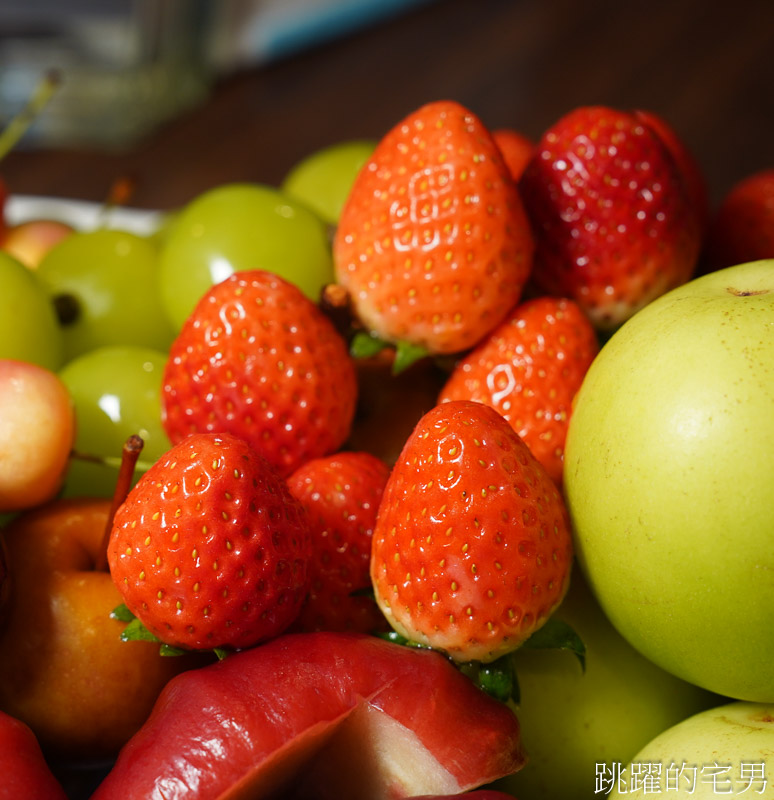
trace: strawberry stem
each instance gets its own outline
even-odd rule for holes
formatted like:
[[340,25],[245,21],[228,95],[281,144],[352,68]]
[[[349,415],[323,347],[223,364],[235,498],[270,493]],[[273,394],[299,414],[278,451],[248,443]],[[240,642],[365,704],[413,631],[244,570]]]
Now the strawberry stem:
[[107,548],[112,529],[115,513],[125,500],[132,486],[135,468],[144,443],[141,437],[137,435],[133,435],[128,438],[123,447],[121,463],[109,513],[104,532],[102,545],[99,551],[99,557],[95,566],[96,571],[108,571]]

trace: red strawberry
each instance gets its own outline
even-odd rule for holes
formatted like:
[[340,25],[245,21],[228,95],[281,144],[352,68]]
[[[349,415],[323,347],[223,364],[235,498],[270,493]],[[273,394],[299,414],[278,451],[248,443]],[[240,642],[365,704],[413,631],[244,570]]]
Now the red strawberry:
[[535,143],[526,136],[518,131],[507,128],[492,130],[492,135],[502,154],[504,160],[514,181],[518,181],[532,156],[535,148]]
[[271,273],[259,270],[238,272],[210,289],[202,298],[171,347],[163,381],[163,425],[173,444],[194,432],[230,432],[246,440],[286,476],[306,460],[337,451],[349,433],[357,398],[356,370],[346,344],[327,317],[294,285]]
[[383,138],[356,179],[342,213],[333,246],[337,281],[348,290],[356,313],[369,332],[388,342],[406,342],[434,353],[449,353],[468,349],[499,323],[518,299],[531,268],[533,241],[518,192],[490,132],[473,113],[453,101],[428,103],[404,119]]
[[709,231],[706,254],[709,268],[715,269],[766,258],[774,258],[774,169],[767,169],[755,173],[736,183],[723,199]]
[[520,190],[538,242],[533,281],[542,292],[575,299],[601,331],[614,329],[651,300],[691,278],[696,265],[701,242],[700,217],[672,154],[656,133],[634,114],[602,107],[582,107],[568,114],[544,133],[520,181]]
[[654,132],[667,147],[682,175],[690,199],[695,208],[699,218],[700,229],[703,235],[706,231],[709,218],[709,197],[705,177],[698,162],[683,140],[666,120],[655,112],[643,110],[635,110],[634,115]]
[[438,397],[441,402],[452,400],[473,400],[492,406],[510,423],[554,481],[560,486],[562,479],[564,445],[573,399],[599,347],[594,327],[576,303],[564,298],[541,297],[526,301],[515,308],[506,320],[456,366]]
[[116,513],[108,547],[109,571],[127,606],[153,634],[168,644],[192,649],[245,648],[282,632],[297,616],[307,589],[307,567],[312,545],[306,515],[274,468],[244,441],[229,434],[194,434],[172,448],[142,476]]
[[342,452],[335,455],[312,460],[304,464],[288,478],[289,489],[306,510],[312,534],[313,550],[310,565],[310,587],[307,599],[293,628],[302,631],[354,631],[366,633],[385,628],[385,619],[371,597],[352,595],[355,591],[370,588],[369,572],[372,536],[378,508],[389,473],[389,468],[382,460],[366,452]]
[[373,537],[371,574],[377,601],[394,629],[410,640],[447,652],[455,661],[490,661],[515,649],[545,622],[566,594],[573,555],[568,516],[559,490],[506,420],[488,405],[469,401],[452,401],[438,405],[422,418],[406,444],[388,480]]

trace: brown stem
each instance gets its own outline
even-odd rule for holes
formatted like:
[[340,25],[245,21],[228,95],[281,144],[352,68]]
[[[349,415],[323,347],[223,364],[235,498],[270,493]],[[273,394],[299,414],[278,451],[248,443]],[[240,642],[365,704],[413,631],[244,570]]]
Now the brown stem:
[[127,497],[132,486],[135,467],[144,445],[143,439],[137,435],[133,435],[128,438],[123,447],[121,463],[109,513],[103,536],[103,541],[98,554],[98,559],[95,565],[96,571],[108,571],[107,551],[115,514]]

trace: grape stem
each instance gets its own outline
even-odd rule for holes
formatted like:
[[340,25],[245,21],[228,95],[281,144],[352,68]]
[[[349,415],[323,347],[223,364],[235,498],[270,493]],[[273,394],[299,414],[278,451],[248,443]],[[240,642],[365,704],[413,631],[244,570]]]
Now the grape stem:
[[17,115],[12,118],[0,135],[0,161],[4,158],[16,145],[28,130],[55,93],[61,82],[61,75],[53,69],[45,75],[37,87],[33,95],[25,106]]
[[126,499],[132,486],[135,468],[141,451],[144,445],[143,439],[137,435],[133,435],[128,438],[123,447],[121,463],[108,517],[103,535],[103,539],[95,566],[96,571],[108,571],[108,564],[107,551],[115,514],[120,506]]

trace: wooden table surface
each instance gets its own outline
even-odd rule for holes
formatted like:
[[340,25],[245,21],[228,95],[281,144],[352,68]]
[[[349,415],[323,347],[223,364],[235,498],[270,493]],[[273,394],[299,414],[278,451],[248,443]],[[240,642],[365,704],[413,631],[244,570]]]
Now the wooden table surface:
[[147,208],[173,209],[208,188],[230,181],[245,180],[277,184],[298,159],[324,145],[351,138],[377,138],[405,115],[430,99],[452,98],[466,105],[492,127],[514,127],[535,138],[559,117],[576,106],[600,103],[622,108],[644,107],[664,115],[693,151],[705,173],[714,204],[733,182],[760,168],[774,166],[774,2],[770,0],[653,0],[649,2],[590,0],[435,0],[378,24],[264,66],[219,77],[206,102],[161,127],[129,149],[117,153],[94,149],[20,149],[5,159],[1,170],[12,192],[102,201],[116,178],[130,175],[136,183],[131,205]]

